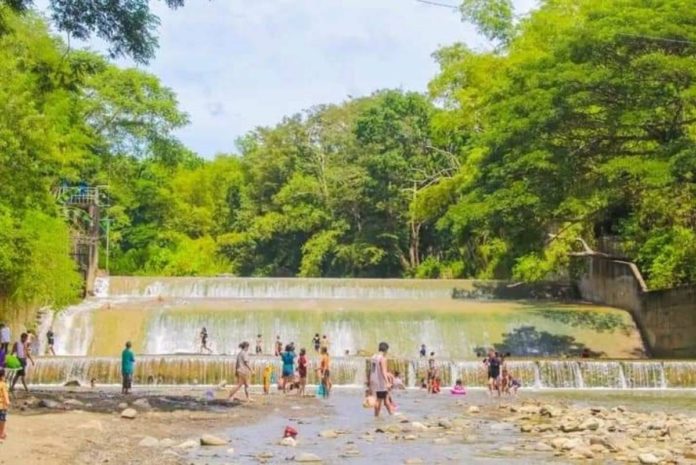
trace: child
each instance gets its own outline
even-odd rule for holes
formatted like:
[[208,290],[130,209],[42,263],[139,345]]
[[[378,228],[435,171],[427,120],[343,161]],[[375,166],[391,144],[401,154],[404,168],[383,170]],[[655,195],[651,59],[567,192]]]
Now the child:
[[5,429],[7,410],[9,409],[10,403],[8,387],[5,381],[5,370],[2,368],[0,368],[0,442],[6,438]]
[[392,389],[402,390],[406,388],[403,382],[400,377],[400,373],[399,371],[395,371],[393,377],[392,385]]
[[451,392],[454,395],[462,395],[466,394],[466,392],[462,382],[460,379],[457,379],[454,386],[452,387]]
[[437,394],[440,392],[441,386],[441,381],[439,377],[435,377],[432,382],[431,384],[431,388],[430,392],[433,394]]
[[272,365],[268,364],[264,368],[262,376],[263,386],[263,391],[265,395],[269,394],[273,369]]
[[501,385],[501,389],[503,393],[511,395],[516,395],[517,391],[521,385],[520,379],[515,379],[507,369],[508,368],[503,367],[502,374],[500,381]]

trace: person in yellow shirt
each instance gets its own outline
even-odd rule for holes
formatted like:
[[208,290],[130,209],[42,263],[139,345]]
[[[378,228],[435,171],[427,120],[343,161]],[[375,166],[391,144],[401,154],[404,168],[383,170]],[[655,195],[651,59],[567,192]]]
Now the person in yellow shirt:
[[9,409],[10,403],[9,392],[8,387],[5,381],[5,372],[3,368],[0,368],[0,441],[6,438],[5,430],[7,411]]
[[262,378],[263,382],[263,388],[264,394],[269,394],[270,390],[271,380],[273,372],[273,368],[271,364],[267,364],[264,369],[263,372]]
[[321,382],[323,386],[322,393],[324,398],[328,398],[332,387],[332,383],[330,377],[330,359],[327,347],[321,347],[321,355],[319,371]]

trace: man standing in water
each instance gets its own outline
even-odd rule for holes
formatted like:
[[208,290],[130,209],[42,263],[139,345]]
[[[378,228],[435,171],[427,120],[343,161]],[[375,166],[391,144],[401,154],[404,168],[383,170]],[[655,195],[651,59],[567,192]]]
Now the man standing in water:
[[492,395],[494,388],[498,393],[499,397],[501,393],[499,380],[500,374],[501,360],[497,353],[493,349],[489,349],[488,355],[486,359],[484,359],[484,363],[487,367],[488,371],[488,385],[489,395]]
[[233,389],[229,395],[228,400],[232,400],[239,390],[243,387],[247,403],[250,399],[248,389],[252,370],[249,363],[248,348],[249,350],[249,343],[245,341],[238,346],[240,350],[237,355],[235,365],[235,372],[237,379],[237,386]]
[[320,346],[321,342],[320,338],[319,333],[316,333],[312,341],[314,348],[315,351],[318,352],[320,351]]
[[263,342],[262,335],[258,334],[256,339],[255,352],[256,355],[259,355],[263,353]]
[[200,351],[202,354],[204,350],[208,352],[210,354],[212,354],[212,350],[207,346],[208,334],[206,327],[203,327],[201,331],[200,336],[201,344]]
[[131,349],[132,345],[130,341],[125,343],[125,348],[122,352],[121,358],[122,360],[122,394],[126,395],[130,394],[130,391],[132,387],[132,381],[134,370],[134,366],[135,360],[134,355]]
[[27,358],[34,365],[35,363],[31,355],[31,351],[29,346],[28,335],[27,333],[22,333],[19,341],[15,343],[12,350],[12,354],[15,354],[20,363],[20,367],[15,376],[10,387],[11,393],[20,377],[25,390],[28,392],[28,388],[25,380],[27,363]]
[[386,356],[389,346],[386,342],[380,342],[378,349],[378,353],[373,356],[370,363],[370,376],[369,380],[371,392],[376,396],[376,401],[374,407],[374,414],[376,418],[380,415],[381,407],[383,402],[390,416],[393,413],[391,404],[387,400],[389,390],[391,387],[389,380],[390,379],[387,368],[387,361]]

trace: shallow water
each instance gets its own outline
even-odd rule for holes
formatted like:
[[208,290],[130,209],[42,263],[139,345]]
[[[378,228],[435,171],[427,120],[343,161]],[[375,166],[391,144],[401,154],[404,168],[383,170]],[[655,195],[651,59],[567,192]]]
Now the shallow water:
[[[528,399],[566,402],[577,405],[625,406],[632,410],[651,411],[687,411],[693,407],[696,394],[687,391],[663,392],[568,391],[564,392],[522,391],[517,398],[489,398],[484,390],[473,390],[463,397],[444,394],[429,396],[422,391],[412,390],[398,393],[395,399],[403,416],[373,418],[371,410],[361,408],[361,393],[353,389],[336,390],[331,400],[322,401],[318,410],[312,400],[300,400],[288,395],[287,409],[279,409],[257,424],[229,429],[222,434],[230,439],[235,451],[233,455],[227,455],[224,451],[200,449],[190,455],[191,462],[197,465],[259,464],[257,455],[268,451],[274,455],[265,463],[274,464],[284,463],[303,452],[315,453],[322,458],[324,464],[370,465],[375,463],[388,464],[399,464],[410,458],[421,458],[425,464],[451,463],[484,464],[518,464],[522,465],[544,463],[559,464],[578,463],[544,453],[505,449],[514,446],[523,436],[515,428],[497,418],[481,415],[467,415],[474,422],[473,437],[450,435],[448,445],[434,444],[432,436],[411,440],[393,440],[389,434],[377,434],[375,430],[406,417],[409,421],[465,415],[469,404],[507,404]],[[288,424],[299,430],[298,445],[295,449],[278,445],[284,429]],[[317,435],[326,429],[343,430],[350,432],[335,439],[323,439]],[[360,457],[342,457],[343,452],[352,448],[359,449]],[[367,442],[363,436],[368,431],[375,442]],[[602,459],[582,463],[608,463]]]

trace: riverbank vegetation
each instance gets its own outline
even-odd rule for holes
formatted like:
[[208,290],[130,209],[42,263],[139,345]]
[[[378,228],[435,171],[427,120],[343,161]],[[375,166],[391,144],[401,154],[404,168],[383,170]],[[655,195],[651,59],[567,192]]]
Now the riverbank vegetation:
[[[63,302],[76,293],[80,283],[66,257],[69,222],[52,193],[61,184],[107,185],[111,272],[120,274],[390,277],[468,277],[537,280],[557,276],[567,266],[568,252],[580,248],[579,237],[594,247],[607,235],[637,261],[653,288],[696,282],[696,110],[696,48],[695,11],[688,0],[552,0],[522,19],[513,16],[507,0],[467,0],[461,12],[496,44],[490,51],[476,51],[458,43],[433,52],[441,68],[424,94],[387,89],[337,104],[317,106],[270,127],[256,129],[240,139],[236,149],[207,161],[182,146],[173,132],[187,123],[172,91],[144,71],[119,68],[94,53],[70,49],[31,12],[18,14],[2,6],[3,28],[0,51],[0,295]],[[496,3],[495,10],[480,9],[483,3]]]

